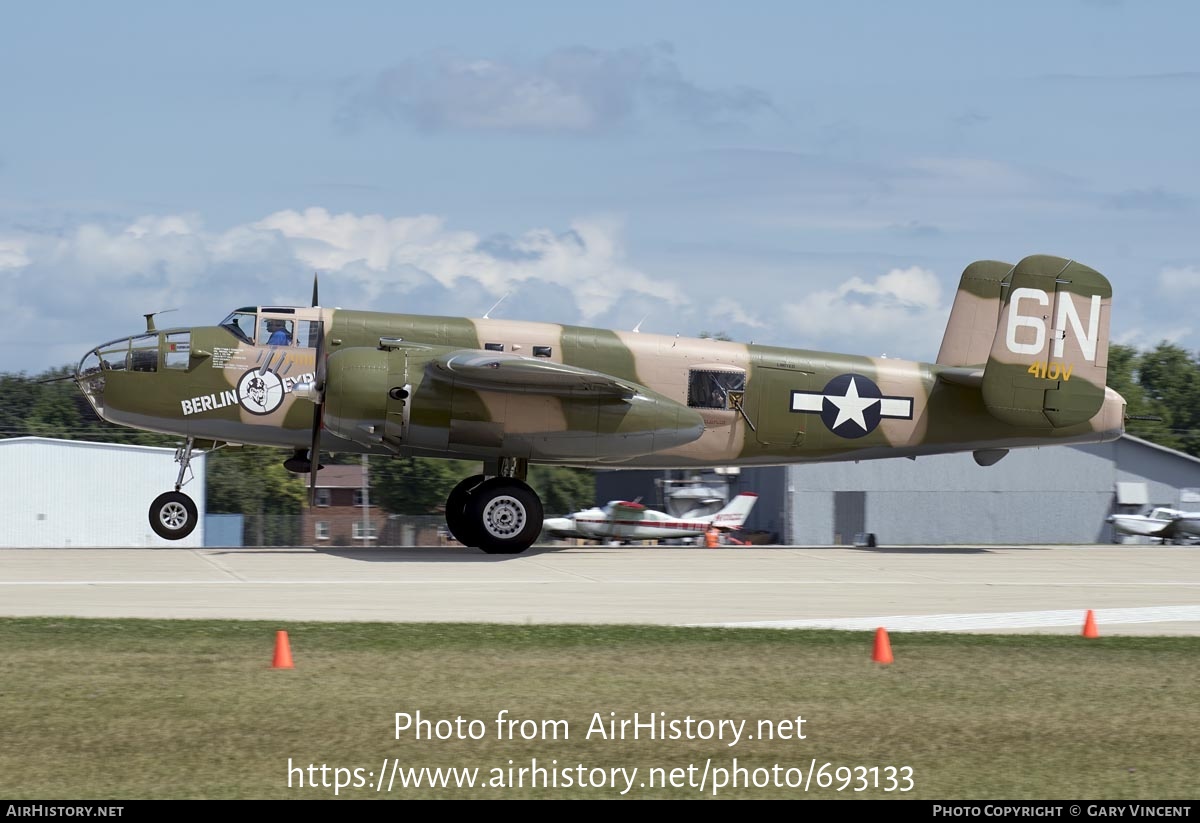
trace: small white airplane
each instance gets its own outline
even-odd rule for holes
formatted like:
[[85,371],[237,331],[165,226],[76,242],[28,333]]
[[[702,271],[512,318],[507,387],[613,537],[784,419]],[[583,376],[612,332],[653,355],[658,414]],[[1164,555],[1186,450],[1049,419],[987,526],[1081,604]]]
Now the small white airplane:
[[1179,542],[1200,540],[1200,512],[1187,512],[1167,507],[1155,507],[1149,515],[1117,514],[1110,515],[1106,520],[1118,531],[1127,534],[1159,538],[1165,541]]
[[544,521],[544,531],[556,537],[612,541],[701,537],[712,527],[722,531],[733,531],[741,528],[757,500],[757,493],[739,493],[722,510],[710,515],[691,518],[676,518],[665,513],[647,508],[644,504],[634,501],[611,501],[603,507],[596,507],[558,518],[549,518]]

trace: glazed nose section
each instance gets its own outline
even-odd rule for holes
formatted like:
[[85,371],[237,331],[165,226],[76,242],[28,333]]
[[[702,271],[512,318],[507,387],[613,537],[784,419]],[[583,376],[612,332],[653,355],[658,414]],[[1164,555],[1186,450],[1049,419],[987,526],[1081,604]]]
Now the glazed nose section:
[[98,415],[103,418],[103,400],[105,381],[99,347],[86,354],[81,360],[75,370],[76,381],[81,390]]
[[99,416],[104,417],[104,391],[108,375],[113,372],[128,371],[157,372],[159,357],[158,334],[144,334],[137,336],[122,338],[102,344],[84,355],[76,369],[76,380],[82,391]]

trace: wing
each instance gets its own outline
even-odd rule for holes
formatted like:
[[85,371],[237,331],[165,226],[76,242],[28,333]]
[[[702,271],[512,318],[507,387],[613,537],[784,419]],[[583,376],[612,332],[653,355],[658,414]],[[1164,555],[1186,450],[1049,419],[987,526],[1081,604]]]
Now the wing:
[[456,385],[483,390],[521,392],[570,396],[587,395],[629,399],[638,394],[641,387],[603,373],[541,359],[512,354],[473,350],[459,350],[429,361],[427,371],[433,378],[452,382]]

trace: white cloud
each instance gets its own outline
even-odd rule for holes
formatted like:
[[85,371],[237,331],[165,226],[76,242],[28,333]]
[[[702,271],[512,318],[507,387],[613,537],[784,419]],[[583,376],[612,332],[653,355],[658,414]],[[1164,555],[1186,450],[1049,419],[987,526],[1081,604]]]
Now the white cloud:
[[720,297],[714,301],[709,309],[709,316],[716,319],[728,318],[732,322],[753,328],[763,328],[767,325],[756,316],[747,312],[739,302],[729,297]]
[[912,359],[932,359],[944,330],[949,311],[942,303],[941,284],[931,271],[916,266],[904,269],[893,269],[870,282],[855,276],[833,288],[810,293],[799,302],[786,304],[784,314],[800,339],[823,338],[840,351],[871,354],[881,354]]
[[[449,229],[442,218],[428,215],[389,218],[381,215],[333,214],[319,207],[300,211],[283,211],[220,232],[209,231],[194,217],[154,214],[117,228],[88,223],[61,234],[0,235],[0,297],[14,314],[1,337],[18,366],[0,364],[0,371],[30,367],[30,356],[13,348],[36,339],[78,344],[80,356],[92,344],[138,330],[142,313],[179,307],[169,319],[182,325],[212,324],[234,307],[258,303],[307,303],[311,271],[321,271],[323,302],[383,310],[470,315],[482,311],[504,293],[513,293],[505,308],[519,306],[526,320],[552,308],[555,321],[589,324],[630,297],[657,310],[686,309],[689,299],[674,283],[649,276],[626,262],[620,221],[604,218],[580,218],[562,232],[537,227],[515,237],[484,237],[474,232]],[[47,348],[39,346],[33,357],[49,357]],[[60,364],[37,362],[34,368]]]
[[310,208],[303,212],[287,211],[274,214],[255,224],[254,228],[281,234],[294,257],[312,268],[335,270],[361,263],[352,273],[373,296],[398,283],[413,287],[423,281],[412,277],[413,269],[446,289],[455,289],[464,281],[477,281],[486,292],[498,297],[526,283],[559,285],[573,293],[581,322],[589,322],[610,309],[627,292],[658,298],[678,306],[688,301],[675,285],[654,279],[623,263],[624,251],[620,241],[621,227],[616,220],[600,218],[576,219],[568,232],[556,233],[547,229],[533,229],[516,238],[483,238],[473,232],[448,230],[442,219],[425,215],[411,218],[386,218],[380,215],[331,214],[322,208]]
[[1160,290],[1167,292],[1192,291],[1200,291],[1200,266],[1194,266],[1182,267],[1169,267],[1161,271],[1158,278]]
[[1151,330],[1138,326],[1127,328],[1118,333],[1112,335],[1112,342],[1133,347],[1140,350],[1147,350],[1153,348],[1163,341],[1179,345],[1192,335],[1195,330],[1194,326],[1177,324],[1170,326],[1156,326]]
[[464,130],[587,133],[605,130],[628,121],[639,111],[702,125],[724,122],[773,108],[767,95],[750,88],[706,89],[686,80],[675,62],[670,45],[607,50],[578,47],[558,49],[532,64],[440,54],[422,60],[407,60],[359,83],[342,110],[341,118],[350,123],[365,115],[378,115],[405,122],[425,130]]
[[15,239],[0,239],[0,270],[21,268],[28,265],[31,261],[25,254],[25,242]]

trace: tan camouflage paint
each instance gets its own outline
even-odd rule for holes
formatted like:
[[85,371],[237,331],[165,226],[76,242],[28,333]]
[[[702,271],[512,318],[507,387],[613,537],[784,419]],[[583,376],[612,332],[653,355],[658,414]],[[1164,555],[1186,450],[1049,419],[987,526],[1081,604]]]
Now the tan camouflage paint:
[[[325,323],[328,373],[322,446],[329,450],[466,458],[525,457],[533,461],[589,466],[603,462],[633,467],[764,465],[821,460],[849,460],[1113,439],[1123,431],[1123,399],[1103,386],[1111,290],[1097,272],[1058,258],[1032,257],[1015,266],[986,260],[965,269],[938,364],[542,323],[296,308],[297,319],[321,317]],[[288,392],[278,410],[256,416],[235,405],[182,415],[181,401],[235,389],[241,375],[272,357],[272,368],[300,375],[314,370],[314,350],[291,346],[286,352],[237,342],[227,330],[211,327],[192,329],[192,355],[186,371],[160,368],[154,373],[104,371],[104,392],[92,392],[106,419],[142,428],[222,441],[300,447],[309,443],[314,405]],[[1061,361],[1073,368],[1069,381],[1038,379],[1026,373],[1031,356],[1019,357],[1003,348],[1010,307],[996,315],[1009,267],[1014,288],[1044,288],[1059,300],[1070,299],[1085,326],[1090,312],[1089,291],[1103,285],[1095,364],[1088,362],[1077,335],[1067,334]],[[462,384],[441,364],[456,351],[479,352],[488,342],[501,346],[505,355],[534,356],[534,346],[549,348],[537,361],[564,364],[598,372],[637,387],[641,400],[519,391],[499,381],[492,390]],[[689,369],[718,371],[742,370],[747,378],[742,411],[688,408]],[[876,387],[881,399],[831,430],[850,381],[861,392]],[[989,411],[978,365],[984,335],[988,337],[987,373],[1004,401]],[[388,397],[389,388],[411,386],[409,428],[400,427],[402,404]],[[1026,328],[1016,326],[1016,341],[1027,346]],[[885,407],[910,414],[881,415]],[[1024,393],[1026,383],[1036,380],[1032,395]],[[380,338],[400,338],[381,347]]]
[[962,274],[936,363],[947,366],[983,366],[989,357],[997,326],[1002,297],[1002,282],[1013,272],[1013,264],[997,261],[978,261],[969,265]]

